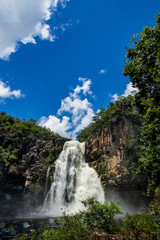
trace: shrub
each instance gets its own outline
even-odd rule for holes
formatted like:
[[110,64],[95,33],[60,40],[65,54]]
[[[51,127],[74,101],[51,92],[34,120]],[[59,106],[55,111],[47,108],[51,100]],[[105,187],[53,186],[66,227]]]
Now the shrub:
[[158,220],[158,218],[153,217],[145,213],[146,214],[138,214],[137,212],[137,214],[130,216],[131,215],[127,215],[126,220],[125,218],[123,229],[122,227],[121,232],[125,240],[159,240],[160,238],[160,223]]
[[117,232],[119,229],[119,228],[114,219],[115,215],[123,213],[121,211],[121,210],[120,206],[116,203],[112,201],[108,203],[102,204],[92,198],[82,202],[86,208],[86,210],[85,212],[81,212],[81,215],[84,222],[93,232],[98,231],[104,231],[104,232],[112,234]]
[[47,240],[72,240],[93,240],[94,238],[93,234],[91,231],[83,221],[82,222],[81,215],[79,214],[77,214],[73,216],[67,216],[65,215],[63,216],[58,224],[58,228],[49,230],[45,230],[42,235],[42,239]]
[[151,202],[150,207],[151,210],[153,214],[157,215],[160,214],[160,200],[156,202],[156,201]]

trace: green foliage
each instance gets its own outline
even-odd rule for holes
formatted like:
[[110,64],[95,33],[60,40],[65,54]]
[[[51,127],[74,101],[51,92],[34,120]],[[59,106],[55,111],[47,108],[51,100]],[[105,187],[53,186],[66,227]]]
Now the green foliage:
[[158,100],[159,93],[160,89],[160,40],[159,42],[160,36],[160,12],[157,19],[157,25],[154,27],[148,28],[150,27],[145,27],[143,31],[138,35],[133,37],[133,38],[130,44],[130,48],[127,51],[127,60],[124,67],[124,72],[123,72],[125,76],[130,76],[133,85],[139,89],[141,98],[151,97],[151,96]]
[[160,238],[160,220],[159,222],[158,218],[152,217],[150,215],[146,214],[136,214],[131,216],[129,215],[127,216],[124,222],[124,225],[122,229],[121,228],[121,233],[123,236],[125,240],[159,240]]
[[126,55],[127,59],[124,68],[124,75],[129,76],[134,87],[138,87],[139,92],[136,96],[136,105],[140,110],[143,116],[144,121],[143,126],[141,133],[141,143],[143,143],[144,149],[139,160],[140,170],[145,171],[148,175],[150,183],[148,189],[151,194],[154,190],[160,183],[160,174],[159,176],[160,168],[160,12],[157,18],[157,23],[155,27],[145,27],[143,31],[132,39],[131,43]]
[[155,202],[157,201],[152,201],[150,205],[150,208],[153,214],[157,215],[160,214],[160,199],[159,201]]
[[9,166],[11,164],[14,162],[16,162],[18,156],[19,150],[20,149],[12,149],[12,148],[10,145],[9,147],[5,149],[1,146],[0,147],[0,173],[2,173],[2,171],[6,170]]
[[8,116],[5,112],[1,112],[0,115],[0,174],[2,174],[2,170],[7,170],[12,163],[18,163],[19,159],[20,151],[21,146],[24,145],[30,141],[30,138],[35,139],[45,139],[50,136],[54,136],[54,133],[47,129],[39,126],[38,125],[36,121],[32,119],[27,121],[26,120],[22,120]]
[[28,238],[28,234],[26,233],[24,234],[20,234],[16,236],[13,240],[27,240]]
[[56,160],[59,154],[63,149],[63,146],[55,146],[51,148],[50,151],[49,156],[46,158],[41,160],[46,163],[47,166],[51,166],[49,165],[53,164],[53,161]]
[[150,209],[152,212],[152,214],[156,215],[160,214],[160,185],[157,187],[156,188],[154,192],[154,199],[150,204]]
[[86,211],[80,213],[81,217],[82,218],[84,223],[93,231],[91,232],[102,231],[103,231],[107,233],[116,233],[118,230],[118,226],[115,221],[114,218],[117,214],[122,214],[121,209],[117,202],[112,202],[114,201],[108,202],[110,203],[101,204],[97,201],[94,199],[92,198],[82,202],[86,208]]
[[0,132],[2,135],[5,134],[5,141],[15,138],[17,141],[22,139],[26,140],[26,137],[35,137],[42,138],[47,137],[53,135],[53,134],[50,130],[43,127],[38,126],[37,122],[34,120],[33,119],[29,120],[21,120],[17,118],[14,118],[5,114],[6,113],[2,112],[0,114]]
[[73,216],[67,216],[65,215],[63,216],[58,224],[58,228],[57,228],[50,230],[45,230],[42,235],[42,239],[47,240],[71,240],[69,239],[78,240],[90,240],[94,239],[93,232],[90,231],[90,230],[83,222],[80,215],[78,214],[77,214]]

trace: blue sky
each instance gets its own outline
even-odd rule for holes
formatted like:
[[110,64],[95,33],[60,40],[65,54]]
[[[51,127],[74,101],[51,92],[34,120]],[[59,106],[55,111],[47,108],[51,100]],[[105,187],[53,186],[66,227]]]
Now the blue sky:
[[159,0],[122,1],[92,0],[72,0],[68,1],[62,0],[0,0],[0,107],[0,111],[4,111],[8,114],[21,119],[28,119],[32,118],[40,122],[41,125],[48,127],[52,130],[59,133],[64,136],[74,138],[77,132],[89,124],[94,114],[100,107],[106,107],[113,97],[115,99],[119,96],[129,94],[132,89],[128,79],[122,75],[126,49],[133,35],[142,31],[144,26],[154,26],[156,23],[154,17],[160,9],[160,4]]

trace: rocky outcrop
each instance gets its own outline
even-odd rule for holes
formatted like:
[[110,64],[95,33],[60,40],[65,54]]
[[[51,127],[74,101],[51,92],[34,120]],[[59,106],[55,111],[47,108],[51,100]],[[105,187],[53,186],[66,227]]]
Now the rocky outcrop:
[[54,163],[62,149],[65,142],[68,139],[57,136],[50,136],[44,139],[37,139],[34,137],[30,137],[23,143],[18,143],[16,147],[19,149],[19,154],[18,158],[5,169],[4,168],[3,174],[0,179],[0,184],[1,188],[4,187],[15,188],[19,186],[23,189],[34,187],[40,184],[45,183],[45,179],[48,166]]
[[[134,126],[131,120],[124,117],[120,120],[114,119],[108,128],[104,123],[99,131],[95,132],[92,138],[88,138],[86,141],[86,159],[88,163],[89,161],[90,166],[94,168],[98,173],[100,177],[103,184],[114,185],[125,187],[141,187],[143,188],[146,183],[146,177],[141,175],[132,175],[130,171],[131,166],[137,163],[137,157],[136,152],[134,148],[134,142],[132,147],[132,141],[135,137],[135,133]],[[130,143],[132,149],[127,150]]]

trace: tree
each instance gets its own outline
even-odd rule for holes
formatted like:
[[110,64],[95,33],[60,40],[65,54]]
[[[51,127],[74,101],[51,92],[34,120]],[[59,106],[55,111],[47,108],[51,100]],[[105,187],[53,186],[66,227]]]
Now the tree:
[[156,102],[159,101],[160,85],[160,12],[157,18],[157,23],[155,27],[145,27],[143,32],[141,32],[138,36],[134,36],[131,42],[130,47],[127,51],[127,60],[124,67],[124,72],[123,72],[125,76],[130,76],[133,86],[138,88],[140,96],[146,99],[147,97],[151,98],[152,96]]
[[142,130],[142,136],[141,140],[144,146],[144,151],[139,161],[141,169],[145,170],[147,172],[150,182],[150,186],[154,187],[160,184],[160,123],[160,12],[157,18],[157,23],[155,27],[145,27],[143,31],[138,35],[134,36],[127,51],[126,57],[127,59],[124,66],[124,70],[123,74],[130,77],[133,86],[138,88],[139,92],[136,97],[136,103],[138,107],[139,107],[144,118],[144,122]]

